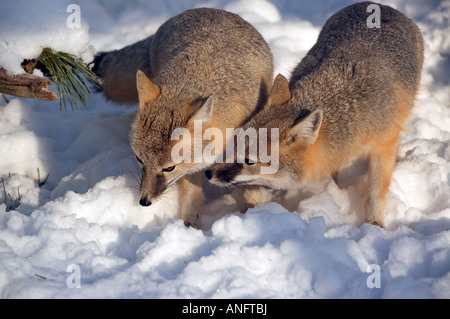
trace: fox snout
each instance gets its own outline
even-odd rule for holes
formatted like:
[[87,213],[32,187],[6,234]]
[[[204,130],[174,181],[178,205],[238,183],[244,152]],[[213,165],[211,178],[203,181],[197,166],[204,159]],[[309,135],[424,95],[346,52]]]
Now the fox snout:
[[154,200],[158,198],[166,189],[166,182],[165,178],[162,174],[158,174],[154,176],[144,173],[141,181],[140,192],[140,197],[139,204],[142,206],[150,206]]
[[151,204],[151,202],[146,195],[142,196],[138,203],[142,206],[150,206]]

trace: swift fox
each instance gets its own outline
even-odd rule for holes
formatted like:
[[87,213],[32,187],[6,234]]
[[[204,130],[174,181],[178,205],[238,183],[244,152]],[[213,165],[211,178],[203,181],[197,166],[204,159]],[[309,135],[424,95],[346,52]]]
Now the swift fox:
[[[142,175],[139,204],[147,206],[162,196],[164,192],[178,181],[181,188],[182,217],[186,225],[198,226],[198,215],[203,196],[201,185],[202,170],[210,166],[208,162],[194,160],[194,156],[204,148],[202,139],[199,148],[194,146],[194,141],[198,141],[198,136],[194,136],[195,128],[201,125],[201,134],[210,127],[224,131],[223,139],[215,138],[217,144],[216,155],[220,154],[223,147],[226,128],[233,128],[241,125],[266,104],[273,80],[273,60],[271,52],[266,42],[256,29],[237,15],[223,10],[201,8],[186,11],[165,22],[153,36],[136,44],[138,48],[126,47],[123,52],[114,52],[109,60],[107,54],[99,60],[97,72],[114,74],[114,64],[122,58],[133,59],[132,51],[136,53],[141,62],[133,61],[120,63],[130,68],[125,77],[127,83],[130,72],[134,72],[137,91],[129,83],[123,87],[130,92],[123,95],[113,87],[109,92],[112,98],[122,102],[133,102],[137,94],[139,102],[139,109],[132,126],[130,137],[132,149],[142,168]],[[180,143],[184,144],[184,150],[192,154],[191,159],[179,163],[173,160],[173,147]],[[188,132],[188,136],[173,137],[174,131],[181,128]],[[112,97],[115,93],[122,95],[118,98]],[[109,85],[106,78],[105,85]]]
[[331,16],[322,29],[317,42],[294,70],[289,82],[281,74],[276,77],[266,106],[247,123],[243,128],[279,128],[278,172],[271,174],[261,174],[261,168],[268,165],[251,158],[247,145],[245,163],[219,163],[204,173],[214,183],[220,185],[240,184],[247,185],[258,185],[279,189],[289,189],[296,183],[315,180],[335,174],[352,159],[361,156],[368,156],[369,162],[368,182],[365,203],[365,216],[366,222],[384,227],[384,204],[396,158],[399,135],[409,116],[419,87],[423,58],[423,40],[419,29],[409,18],[391,7],[380,5],[380,28],[368,28],[366,23],[369,1],[349,6]]

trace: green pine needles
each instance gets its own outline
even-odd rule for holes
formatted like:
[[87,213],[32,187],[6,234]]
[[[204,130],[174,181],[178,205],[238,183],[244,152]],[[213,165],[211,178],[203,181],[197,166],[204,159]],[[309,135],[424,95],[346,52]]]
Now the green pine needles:
[[77,109],[80,102],[83,106],[87,106],[87,99],[92,92],[89,88],[88,81],[99,87],[102,83],[102,79],[90,70],[87,65],[73,55],[62,52],[56,52],[46,47],[38,58],[38,61],[46,68],[56,87],[58,97],[59,95],[61,111],[66,111],[67,100],[72,105],[72,110]]

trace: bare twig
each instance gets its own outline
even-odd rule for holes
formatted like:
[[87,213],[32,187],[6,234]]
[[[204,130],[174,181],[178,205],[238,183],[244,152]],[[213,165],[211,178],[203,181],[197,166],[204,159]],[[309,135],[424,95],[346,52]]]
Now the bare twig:
[[3,93],[20,97],[24,97],[44,100],[51,101],[57,100],[57,96],[56,93],[47,89],[52,83],[51,81],[45,78],[33,75],[23,74],[9,76],[5,70],[0,68],[0,92]]
[[38,277],[45,280],[48,279],[46,277],[38,274],[34,274],[34,276]]

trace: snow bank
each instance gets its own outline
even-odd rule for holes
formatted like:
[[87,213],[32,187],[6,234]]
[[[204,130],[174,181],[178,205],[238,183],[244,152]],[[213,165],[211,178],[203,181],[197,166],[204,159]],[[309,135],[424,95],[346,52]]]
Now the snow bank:
[[79,6],[68,0],[59,0],[31,1],[18,0],[8,2],[8,4],[3,4],[0,13],[0,67],[4,68],[8,73],[13,74],[24,73],[23,69],[19,66],[24,59],[37,58],[44,48],[50,48],[56,51],[61,51],[81,57],[87,62],[92,61],[93,55],[93,49],[88,47],[89,42],[88,25],[87,21],[80,15],[75,18],[74,14],[76,15],[79,10]]
[[[209,232],[186,228],[181,221],[166,220],[164,227],[140,233],[136,226],[116,226],[114,220],[91,223],[72,214],[70,206],[55,203],[35,211],[29,216],[13,212],[2,212],[0,221],[4,230],[0,234],[4,258],[1,258],[3,298],[60,298],[97,297],[118,298],[131,297],[164,298],[182,297],[189,298],[320,298],[436,297],[448,298],[450,293],[448,267],[450,261],[448,231],[427,235],[404,226],[392,231],[386,231],[372,225],[328,227],[321,216],[306,221],[298,214],[287,212],[276,204],[268,204],[251,210],[243,216],[229,215],[217,221]],[[80,265],[81,289],[69,289],[67,281],[71,276],[70,265]],[[367,283],[373,273],[371,265],[379,265],[382,289],[369,288]],[[78,199],[82,210],[86,200],[83,196]],[[121,208],[108,208],[112,214]],[[10,278],[15,278],[14,283],[7,285]],[[91,205],[91,213],[97,208]]]
[[[0,173],[3,181],[0,187],[0,298],[376,298],[450,298],[450,83],[448,73],[450,47],[448,43],[450,7],[447,2],[399,1],[388,3],[407,13],[419,24],[425,39],[426,58],[421,92],[407,131],[403,133],[386,205],[386,230],[363,223],[362,204],[367,177],[367,162],[359,161],[340,173],[337,184],[330,178],[278,196],[283,205],[272,203],[258,206],[243,214],[236,213],[230,196],[210,201],[202,220],[203,230],[186,228],[178,218],[178,195],[174,189],[151,207],[138,206],[139,169],[128,145],[129,128],[136,109],[113,105],[98,94],[93,95],[86,109],[60,114],[58,103],[12,98],[7,103],[0,97]],[[79,2],[83,18],[81,30],[72,30],[65,27],[67,2],[46,1],[31,13],[13,3],[6,19],[21,24],[18,28],[3,29],[5,13],[0,13],[0,64],[9,63],[13,72],[20,59],[31,57],[50,41],[56,46],[64,33],[68,44],[79,55],[90,44],[98,51],[116,49],[151,35],[164,20],[186,9],[201,6],[220,7],[240,14],[254,24],[267,40],[274,54],[275,72],[287,75],[314,43],[326,18],[345,4],[322,0],[311,2],[285,1],[147,1],[139,0],[131,2],[95,0]],[[35,11],[50,20],[32,33],[26,29],[38,22]],[[8,36],[15,50],[4,51],[4,36]],[[37,36],[26,45],[20,40]],[[6,55],[15,57],[15,61],[5,59]]]

